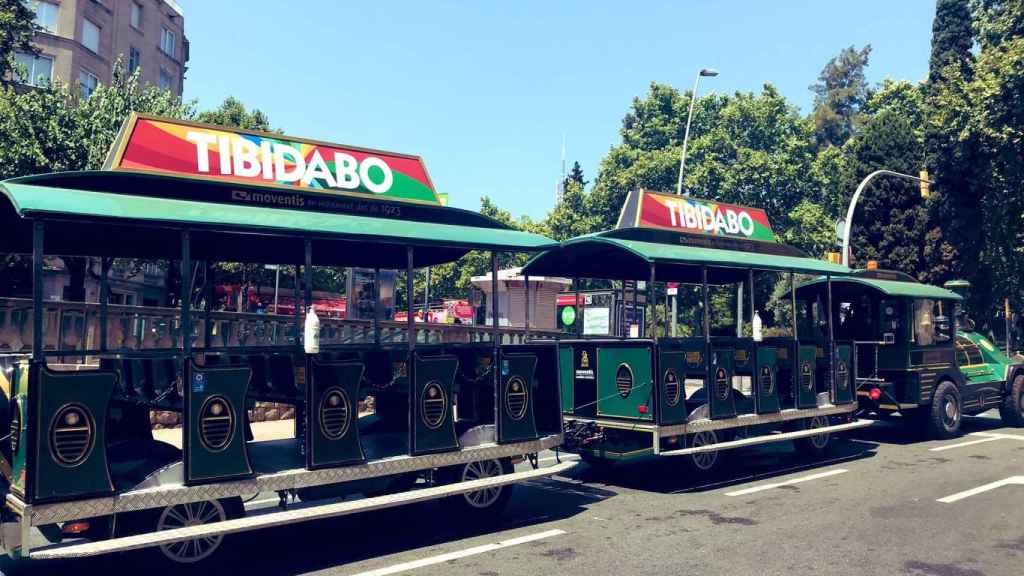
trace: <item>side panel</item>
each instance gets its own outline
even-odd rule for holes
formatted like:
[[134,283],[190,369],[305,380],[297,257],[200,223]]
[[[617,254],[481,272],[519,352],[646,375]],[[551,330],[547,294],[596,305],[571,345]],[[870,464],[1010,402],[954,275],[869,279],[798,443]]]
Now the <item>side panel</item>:
[[498,443],[507,443],[536,439],[538,435],[534,407],[538,390],[536,375],[538,356],[528,353],[507,353],[502,349],[500,385],[498,393]]
[[459,360],[453,355],[422,356],[417,352],[414,360],[412,396],[410,400],[413,406],[412,447],[412,455],[417,455],[457,450],[459,446],[455,431],[452,398],[453,387]]
[[311,377],[307,390],[307,432],[305,436],[307,460],[307,468],[313,469],[365,461],[365,456],[361,446],[358,425],[359,388],[365,370],[362,362],[322,362],[310,357],[308,371]]
[[817,345],[806,346],[801,344],[798,351],[796,379],[797,387],[796,408],[817,408],[816,388],[817,384]]
[[[92,370],[73,372],[52,371],[40,365],[33,365],[28,376],[36,382],[36,386],[29,386],[30,394],[35,393],[37,398],[26,398],[32,411],[28,433],[28,444],[32,502],[111,494],[114,488],[110,478],[106,453],[106,427],[108,406],[117,378],[116,373],[104,370]],[[19,390],[19,405],[24,402]],[[27,463],[21,462],[22,471]]]
[[778,385],[778,353],[779,349],[773,346],[763,346],[757,347],[757,353],[755,386],[757,394],[757,412],[761,414],[778,412],[780,408]]
[[737,413],[732,385],[734,372],[733,366],[734,352],[733,348],[713,348],[711,356],[710,376],[708,381],[710,418],[717,419],[735,417]]
[[686,421],[688,414],[686,404],[686,392],[685,387],[686,375],[685,352],[681,350],[659,350],[659,366],[658,384],[660,388],[658,411],[659,424],[666,425],[682,423]]
[[187,431],[184,438],[185,483],[189,485],[247,477],[253,475],[245,439],[246,395],[251,372],[248,367],[199,367],[190,358],[185,365],[185,413],[184,425]]
[[597,402],[598,415],[643,420],[653,420],[653,396],[652,383],[653,377],[652,354],[650,345],[599,345],[597,352],[598,373]]
[[835,349],[836,364],[834,377],[835,387],[833,394],[833,403],[837,405],[845,405],[854,402],[853,382],[854,374],[853,368],[852,345],[846,344],[836,344]]
[[574,402],[574,350],[572,346],[568,345],[559,345],[558,352],[558,362],[560,374],[560,384],[562,412],[565,414],[573,414],[575,405]]

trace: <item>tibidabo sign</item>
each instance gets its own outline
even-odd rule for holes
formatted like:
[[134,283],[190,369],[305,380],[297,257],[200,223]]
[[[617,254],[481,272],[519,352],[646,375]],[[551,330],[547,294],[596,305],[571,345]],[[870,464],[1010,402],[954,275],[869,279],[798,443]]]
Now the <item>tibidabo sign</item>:
[[337,145],[266,133],[132,114],[126,121],[107,158],[104,169],[153,172],[264,185],[295,190],[367,195],[439,204],[438,196],[419,157]]
[[769,242],[777,242],[766,213],[759,209],[676,195],[658,193],[642,190],[635,226],[667,229],[682,232],[730,237]]

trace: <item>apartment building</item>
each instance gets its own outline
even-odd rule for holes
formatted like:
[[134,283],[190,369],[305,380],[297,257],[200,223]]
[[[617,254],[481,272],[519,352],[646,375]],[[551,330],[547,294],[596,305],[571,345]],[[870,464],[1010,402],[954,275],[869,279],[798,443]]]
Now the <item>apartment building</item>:
[[24,0],[36,15],[36,22],[41,29],[33,42],[40,51],[39,55],[17,54],[16,59],[29,71],[21,82],[33,85],[59,79],[66,83],[78,85],[82,95],[87,96],[100,84],[111,81],[115,61],[121,56],[130,71],[141,68],[142,82],[164,87],[180,97],[189,56],[189,45],[184,33],[184,13],[174,0]]

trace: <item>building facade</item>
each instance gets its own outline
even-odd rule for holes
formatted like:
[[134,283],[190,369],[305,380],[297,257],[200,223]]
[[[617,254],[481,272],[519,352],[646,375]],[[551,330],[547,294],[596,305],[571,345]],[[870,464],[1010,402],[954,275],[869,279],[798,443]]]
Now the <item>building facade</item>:
[[26,0],[26,4],[34,11],[41,31],[36,34],[34,44],[40,51],[39,55],[17,54],[17,61],[27,69],[27,75],[21,79],[23,83],[34,85],[55,80],[78,85],[83,96],[88,96],[99,83],[110,83],[117,58],[122,58],[129,71],[141,68],[141,81],[167,89],[176,95],[181,96],[189,53],[189,45],[184,33],[184,18],[182,10],[174,0]]

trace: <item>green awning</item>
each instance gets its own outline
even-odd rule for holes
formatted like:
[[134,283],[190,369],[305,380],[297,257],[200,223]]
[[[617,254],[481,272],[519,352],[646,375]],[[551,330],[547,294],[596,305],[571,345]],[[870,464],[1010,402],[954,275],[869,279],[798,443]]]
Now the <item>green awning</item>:
[[[349,255],[361,249],[371,253],[381,245],[421,246],[435,249],[434,257],[419,259],[417,265],[425,265],[456,258],[463,252],[474,249],[493,249],[507,251],[536,251],[554,245],[554,241],[540,235],[514,230],[309,211],[281,208],[238,205],[39,186],[8,181],[0,184],[0,188],[8,198],[16,214],[23,218],[37,217],[70,221],[132,226],[144,237],[148,228],[187,228],[199,231],[296,237],[313,237],[323,241],[343,241]],[[94,224],[93,233],[102,235],[103,228]],[[85,228],[79,226],[75,232],[80,238]],[[58,234],[64,229],[54,226]],[[389,256],[389,260],[401,259]]]
[[[935,299],[943,299],[961,301],[962,297],[955,292],[942,288],[926,284],[912,282],[888,280],[851,276],[840,278],[833,278],[832,283],[834,288],[839,285],[846,284],[855,284],[867,286],[875,289],[888,296]],[[819,278],[802,284],[799,288],[825,283],[825,278]]]
[[565,242],[559,247],[535,256],[524,268],[524,272],[531,274],[555,275],[615,279],[643,279],[648,276],[650,264],[655,264],[657,280],[689,282],[699,281],[696,275],[702,265],[714,268],[716,276],[722,281],[732,281],[732,277],[723,273],[723,269],[792,271],[802,273],[847,275],[851,271],[846,267],[810,258],[641,241],[602,236],[600,233],[574,238]]

